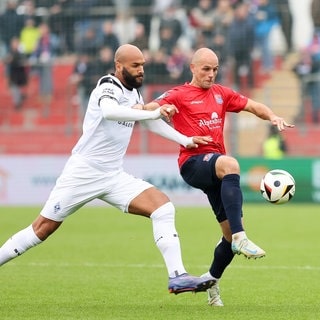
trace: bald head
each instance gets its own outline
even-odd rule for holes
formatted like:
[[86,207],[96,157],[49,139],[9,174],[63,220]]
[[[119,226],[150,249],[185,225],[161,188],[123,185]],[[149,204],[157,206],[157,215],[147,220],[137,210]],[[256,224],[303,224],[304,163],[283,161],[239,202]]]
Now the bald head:
[[127,62],[128,60],[133,59],[133,60],[138,58],[139,59],[143,59],[143,55],[140,49],[137,47],[133,45],[129,44],[126,44],[122,45],[116,50],[114,58],[115,63],[119,62],[120,63],[122,64]]
[[190,84],[204,89],[209,89],[213,84],[215,80],[218,71],[219,65],[219,61],[217,56],[211,49],[207,48],[199,48],[194,54],[191,60],[190,67],[193,76]]
[[191,61],[192,64],[207,63],[212,63],[218,64],[218,58],[217,56],[211,49],[207,48],[199,48],[194,54]]

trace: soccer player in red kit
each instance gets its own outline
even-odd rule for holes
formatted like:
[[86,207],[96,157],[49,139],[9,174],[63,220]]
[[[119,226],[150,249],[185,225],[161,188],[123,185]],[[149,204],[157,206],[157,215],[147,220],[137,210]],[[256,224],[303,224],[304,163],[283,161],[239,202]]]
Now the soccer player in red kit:
[[202,276],[215,281],[215,285],[208,289],[208,304],[214,306],[223,306],[219,291],[219,281],[225,269],[231,262],[235,254],[241,254],[249,258],[259,258],[265,256],[265,251],[248,239],[243,224],[242,206],[243,202],[242,192],[240,186],[240,169],[238,161],[233,157],[226,155],[223,132],[224,128],[226,112],[234,112],[247,111],[264,120],[268,120],[281,131],[288,127],[294,127],[275,114],[270,108],[263,104],[248,98],[224,86],[214,83],[219,67],[218,57],[213,51],[207,48],[201,48],[194,53],[190,65],[192,76],[191,82],[175,87],[168,91],[152,102],[144,106],[144,109],[152,109],[166,104],[173,105],[169,109],[174,128],[181,133],[189,136],[202,135],[212,136],[212,141],[205,145],[201,145],[196,149],[187,149],[181,146],[178,162],[182,178],[190,185],[203,191],[207,196],[210,204],[222,231],[222,236],[214,251],[214,258],[209,271]]

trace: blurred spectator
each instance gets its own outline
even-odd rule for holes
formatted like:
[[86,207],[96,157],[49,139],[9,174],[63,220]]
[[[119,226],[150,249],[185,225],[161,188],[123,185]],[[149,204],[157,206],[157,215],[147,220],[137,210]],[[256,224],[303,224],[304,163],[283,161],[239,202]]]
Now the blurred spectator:
[[114,53],[119,46],[120,45],[119,40],[117,36],[114,31],[114,25],[112,20],[107,20],[102,23],[102,46],[107,46],[111,48],[113,53]]
[[259,51],[262,59],[263,73],[268,75],[273,68],[273,54],[271,50],[270,37],[271,31],[278,22],[278,18],[276,9],[274,5],[268,0],[257,0],[257,10],[255,13],[255,46]]
[[24,21],[28,19],[33,19],[35,26],[37,26],[42,22],[42,18],[44,18],[36,13],[36,8],[37,8],[34,0],[23,0],[20,6],[18,6],[18,12],[23,15]]
[[[198,0],[198,4],[190,10],[190,22],[192,26],[196,29],[196,43],[202,42],[204,47],[210,40],[212,36],[212,31],[214,26],[213,24],[214,8],[213,4],[211,0]],[[196,44],[197,48],[200,46]]]
[[[95,16],[91,15],[90,11],[92,7],[97,4],[97,0],[74,0],[68,2],[67,8],[67,12],[69,12],[68,17],[70,19],[70,23],[72,35],[74,39],[74,50],[78,52],[86,49],[90,50],[90,46],[94,51],[95,42],[97,43],[102,40],[97,38],[101,35],[98,33],[99,23],[96,21]],[[100,42],[99,44],[96,49],[98,49],[100,45]],[[88,40],[88,44],[84,43]],[[94,53],[92,54],[97,54],[97,51]]]
[[248,3],[241,3],[236,5],[234,13],[234,19],[230,26],[228,40],[228,51],[232,61],[231,65],[233,66],[233,77],[236,89],[241,89],[241,80],[244,79],[248,81],[247,83],[251,88],[253,84],[252,66],[251,63],[251,59],[254,47],[254,26],[252,17],[250,16],[249,7]]
[[[64,12],[66,8],[68,1],[58,0],[50,6],[49,11],[48,23],[50,27],[51,32],[59,39],[60,47],[58,54],[64,54],[69,52],[73,50],[73,39],[74,29],[72,20],[70,24],[70,18]],[[71,36],[72,33],[72,38]]]
[[[291,9],[289,4],[289,0],[272,0],[272,1],[275,6],[277,10],[277,13],[281,27],[286,43],[286,50],[288,53],[292,51],[292,35],[293,19]],[[319,1],[319,5],[320,7],[320,3]]]
[[35,22],[33,18],[27,18],[25,21],[25,26],[22,28],[20,36],[20,43],[22,47],[24,54],[29,58],[34,51],[35,51],[40,34],[39,28],[35,25]]
[[225,64],[227,60],[228,51],[227,53],[229,27],[233,20],[234,15],[234,11],[231,5],[230,0],[218,0],[217,5],[213,13],[213,26],[212,35],[210,40],[206,46],[212,49],[218,55],[219,59],[219,72],[216,81],[219,82],[223,81],[226,71]]
[[0,37],[2,40],[4,44],[5,48],[5,50],[9,50],[10,44],[12,38],[19,38],[21,30],[23,27],[24,23],[24,19],[23,15],[18,15],[17,12],[18,1],[16,0],[7,0],[6,7],[5,11],[4,11],[0,17]]
[[285,155],[287,151],[287,147],[285,141],[283,137],[276,126],[271,125],[269,128],[268,138],[264,141],[263,146],[263,156],[267,159],[282,159]]
[[103,75],[111,73],[114,71],[114,54],[111,48],[107,46],[103,47],[99,50],[99,59],[97,65],[97,71],[98,69],[100,73],[100,77]]
[[81,115],[83,116],[87,107],[87,106],[89,99],[88,90],[86,90],[84,82],[84,78],[88,68],[90,61],[90,55],[86,53],[80,53],[77,57],[73,68],[72,75],[71,75],[69,80],[71,85],[75,87],[76,89],[76,93],[80,106],[81,110]]
[[172,49],[172,54],[168,57],[167,62],[167,69],[170,74],[170,78],[173,80],[170,82],[177,83],[181,83],[181,77],[183,74],[187,60],[188,62],[187,57],[183,49],[177,45]]
[[146,62],[144,69],[145,69],[145,83],[148,84],[165,84],[170,82],[170,74],[167,68],[167,57],[165,51],[162,49],[160,49],[150,53],[150,58]]
[[80,53],[77,58],[74,67],[70,80],[71,85],[76,86],[77,90],[77,94],[81,108],[81,112],[82,116],[84,115],[89,101],[90,94],[92,90],[96,84],[97,80],[103,75],[109,73],[113,70],[113,50],[109,47],[102,47],[99,51],[99,57],[94,57],[86,52]]
[[131,6],[133,9],[134,16],[136,17],[138,23],[139,23],[143,24],[146,36],[148,38],[150,34],[150,25],[151,21],[153,0],[131,0]]
[[35,67],[39,78],[39,87],[40,101],[42,105],[43,110],[43,114],[46,118],[49,114],[52,97],[53,89],[53,80],[52,67],[55,56],[59,47],[59,43],[57,38],[51,33],[48,23],[43,23],[39,26],[40,36],[36,48],[30,59],[32,63]]
[[160,48],[164,50],[167,55],[169,55],[171,54],[176,43],[174,32],[169,26],[163,25],[160,30],[159,35],[160,44]]
[[97,54],[101,46],[101,42],[98,36],[98,33],[94,26],[89,26],[84,32],[83,34],[79,34],[79,38],[76,40],[75,44],[75,48],[77,52],[84,52],[93,56]]
[[117,36],[119,40],[120,44],[129,43],[134,39],[135,34],[134,34],[137,21],[135,17],[131,15],[131,13],[127,10],[128,11],[123,11],[117,14],[115,19],[114,22],[114,31]]
[[160,15],[164,12],[171,6],[178,4],[177,0],[154,0],[153,2],[153,6],[152,10],[154,15]]
[[106,74],[113,72],[114,67],[113,52],[109,46],[100,48],[98,57],[94,58],[89,58],[86,66],[83,66],[82,74],[80,76],[81,81],[80,84],[82,102],[81,105],[83,114],[85,113],[89,99],[91,93],[97,82],[99,78]]
[[320,0],[312,0],[311,7],[311,13],[314,29],[314,30],[320,37]]
[[173,79],[173,83],[176,84],[183,84],[190,81],[190,77],[192,76],[190,69],[190,62],[192,58],[193,52],[194,54],[194,49],[191,49],[187,51],[184,50],[183,52],[185,57],[184,59],[185,61],[182,67],[182,69],[178,78],[177,79]]
[[160,17],[159,33],[160,41],[160,47],[165,49],[167,54],[171,55],[172,52],[180,37],[182,36],[183,32],[182,28],[182,24],[178,17],[178,8],[173,4],[167,7]]
[[56,36],[59,40],[60,46],[59,50],[56,54],[63,54],[68,53],[74,51],[74,25],[76,18],[72,11],[74,0],[33,0],[38,12],[41,12],[43,16],[41,20],[48,23],[52,34]]
[[15,37],[11,39],[9,51],[4,61],[7,66],[7,70],[8,74],[7,75],[10,89],[15,109],[16,110],[21,110],[23,102],[26,97],[26,86],[28,82],[28,77],[27,60],[21,49],[20,43],[18,38]]
[[[306,98],[310,98],[311,104],[311,115],[313,123],[320,123],[320,57],[320,37],[315,32],[311,44],[301,52],[301,56],[293,71],[299,76],[301,82],[302,104],[306,101]],[[305,115],[305,111],[302,105],[300,112],[299,118],[302,119]]]
[[141,50],[147,50],[149,47],[149,43],[148,38],[145,32],[145,28],[143,24],[139,22],[136,24],[135,31],[135,36],[133,40],[132,42],[131,40],[131,44],[136,46]]
[[[226,38],[227,38],[229,27],[233,20],[234,14],[234,10],[230,3],[230,0],[218,0],[217,6],[213,13],[213,31],[214,37],[218,37],[220,36],[224,39],[223,41],[224,43]],[[222,41],[216,41],[219,43]]]

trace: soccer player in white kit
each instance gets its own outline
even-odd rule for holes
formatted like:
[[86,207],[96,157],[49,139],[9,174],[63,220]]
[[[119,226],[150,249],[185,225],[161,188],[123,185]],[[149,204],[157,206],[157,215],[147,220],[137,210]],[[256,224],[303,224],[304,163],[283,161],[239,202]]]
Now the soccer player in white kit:
[[22,254],[27,250],[41,243],[58,228],[65,219],[84,205],[94,199],[100,199],[125,212],[148,217],[152,221],[154,240],[162,255],[168,272],[169,280],[168,291],[176,294],[189,291],[205,291],[214,284],[213,281],[189,275],[184,267],[181,255],[180,243],[175,226],[175,209],[169,198],[162,192],[149,183],[133,176],[123,171],[123,159],[129,143],[135,121],[140,121],[151,130],[188,148],[196,147],[200,144],[206,144],[211,138],[205,136],[187,137],[179,133],[161,119],[163,117],[169,118],[175,108],[174,106],[165,105],[152,111],[143,110],[143,100],[137,88],[142,85],[144,72],[143,67],[145,60],[142,53],[137,47],[127,44],[119,47],[115,54],[115,74],[103,76],[97,83],[91,94],[83,125],[83,133],[75,147],[40,214],[31,225],[15,234],[4,243],[0,250],[0,266]]

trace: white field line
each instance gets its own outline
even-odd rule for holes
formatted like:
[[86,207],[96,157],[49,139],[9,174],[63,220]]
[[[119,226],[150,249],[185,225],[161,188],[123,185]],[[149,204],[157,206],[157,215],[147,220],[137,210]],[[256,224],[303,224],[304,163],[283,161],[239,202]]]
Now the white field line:
[[[91,262],[75,263],[61,262],[57,263],[47,262],[31,262],[27,263],[13,262],[9,262],[6,267],[28,266],[41,268],[44,267],[59,267],[63,268],[74,267],[85,267],[92,268],[90,267],[115,268],[145,268],[156,269],[165,268],[164,264],[127,264],[105,263],[97,263]],[[320,266],[307,266],[309,265],[301,266],[272,266],[250,265],[245,266],[243,265],[232,265],[227,268],[238,269],[253,269],[276,270],[287,270],[316,271],[320,271]],[[192,265],[193,268],[200,268],[205,269],[209,267],[206,265]],[[189,268],[191,266],[186,266]]]

